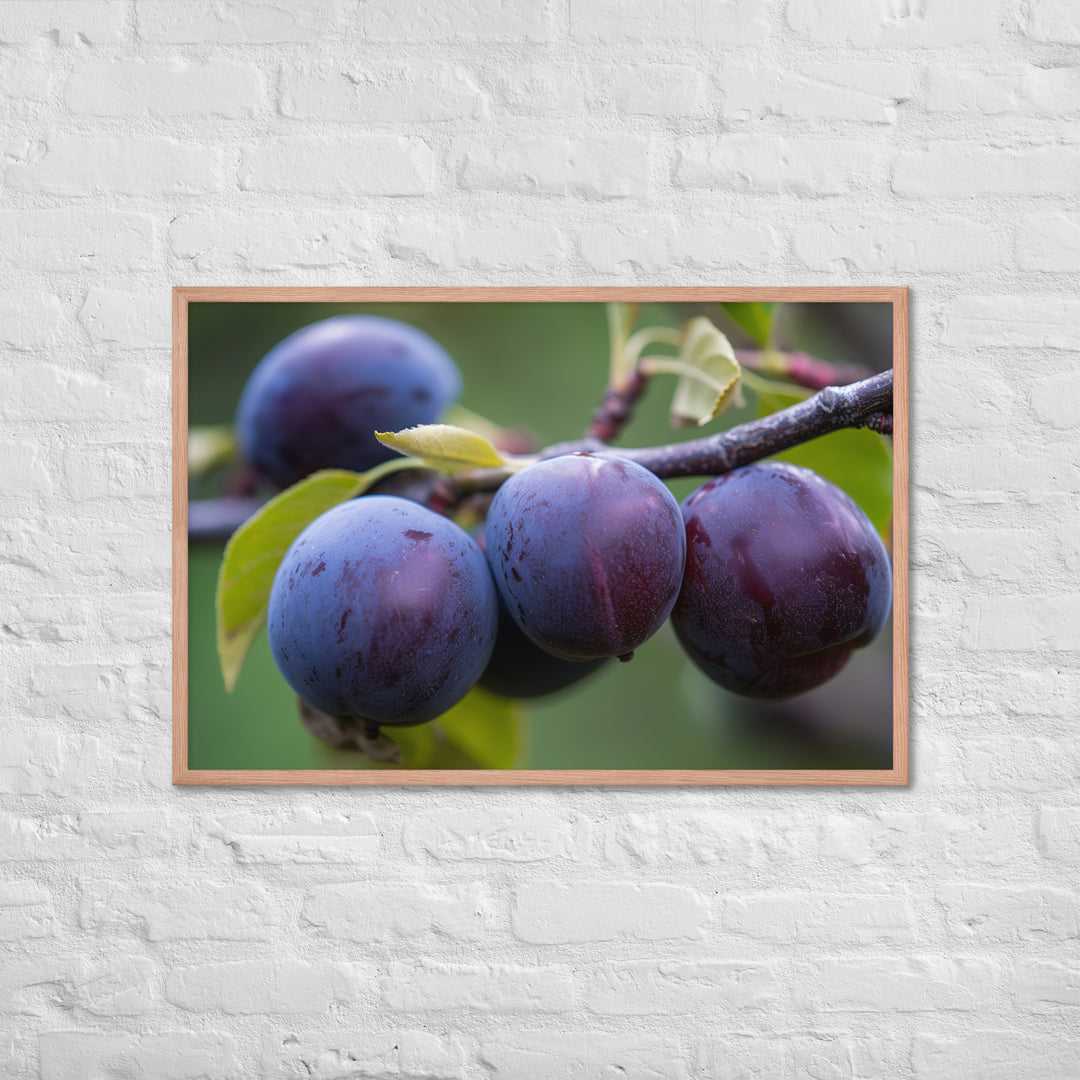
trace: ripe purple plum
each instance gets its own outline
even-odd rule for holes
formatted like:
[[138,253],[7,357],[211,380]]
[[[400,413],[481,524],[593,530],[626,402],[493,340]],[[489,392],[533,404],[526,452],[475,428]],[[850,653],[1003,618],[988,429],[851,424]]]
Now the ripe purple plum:
[[489,512],[485,531],[489,563],[506,607],[517,625],[535,645],[561,659],[579,661],[615,656],[627,657],[658,630],[674,606],[682,580],[686,545],[678,504],[664,484],[644,467],[615,455],[575,453],[532,464],[511,477],[497,491]]
[[338,468],[364,471],[396,454],[376,441],[374,431],[391,431],[432,422],[461,393],[461,375],[448,353],[423,331],[395,320],[374,316],[338,316],[306,326],[283,340],[260,361],[247,382],[239,403],[236,422],[242,450],[262,481],[281,489],[322,468]]
[[730,691],[749,697],[780,699],[800,694],[824,683],[843,669],[855,650],[869,644],[883,628],[892,602],[891,568],[883,542],[865,513],[845,492],[809,469],[773,461],[746,466],[711,480],[688,497],[682,507],[688,537],[685,583],[671,617],[674,630],[690,658],[709,678]]
[[494,646],[498,618],[496,593],[484,556],[473,539],[453,522],[416,503],[392,496],[372,495],[345,502],[318,517],[293,541],[278,570],[271,589],[267,625],[272,654],[281,674],[301,699],[330,716],[358,718],[375,725],[412,725],[432,720],[451,708],[472,688],[486,667]]

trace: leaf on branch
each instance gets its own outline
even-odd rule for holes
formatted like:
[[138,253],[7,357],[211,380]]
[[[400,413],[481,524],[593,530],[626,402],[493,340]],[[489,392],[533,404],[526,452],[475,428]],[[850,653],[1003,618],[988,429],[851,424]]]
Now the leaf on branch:
[[742,370],[726,336],[707,318],[699,317],[688,321],[683,327],[680,336],[679,354],[680,376],[672,401],[671,420],[673,426],[705,425],[734,403]]
[[402,461],[385,462],[363,474],[342,470],[326,470],[315,473],[287,489],[265,504],[234,533],[226,546],[217,582],[216,601],[218,654],[226,689],[232,691],[251,643],[265,623],[270,590],[277,569],[290,544],[308,524],[327,510],[362,493],[383,476],[415,464]]
[[476,762],[477,766],[484,769],[513,769],[521,749],[524,709],[519,702],[494,695],[480,688],[474,688],[461,702],[438,719],[437,723],[448,741]]
[[509,460],[498,451],[487,438],[465,428],[444,424],[414,426],[398,432],[376,432],[376,438],[384,445],[398,452],[418,459],[429,467],[451,474],[478,468],[499,468],[508,464]]
[[752,302],[748,303],[720,302],[720,306],[732,320],[741,329],[753,340],[762,346],[767,347],[772,343],[773,323],[777,303]]
[[196,426],[188,429],[188,474],[193,477],[202,476],[217,466],[232,460],[236,449],[236,443],[234,431],[231,425],[221,425],[212,427]]
[[610,362],[609,375],[609,387],[623,387],[632,372],[635,358],[629,357],[626,346],[641,310],[641,303],[627,303],[611,302],[606,305],[609,331]]

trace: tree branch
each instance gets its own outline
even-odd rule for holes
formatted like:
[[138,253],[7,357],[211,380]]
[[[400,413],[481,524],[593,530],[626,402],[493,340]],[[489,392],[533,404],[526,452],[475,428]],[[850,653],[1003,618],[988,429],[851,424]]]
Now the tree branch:
[[[827,387],[808,399],[765,417],[738,426],[713,436],[664,446],[640,448],[613,448],[611,452],[637,462],[661,478],[719,475],[834,431],[846,428],[871,427],[884,433],[890,432],[893,397],[893,372],[890,370],[845,387]],[[584,440],[579,443],[566,443],[548,448],[540,456],[547,458],[584,450],[601,451],[609,449],[594,440]]]

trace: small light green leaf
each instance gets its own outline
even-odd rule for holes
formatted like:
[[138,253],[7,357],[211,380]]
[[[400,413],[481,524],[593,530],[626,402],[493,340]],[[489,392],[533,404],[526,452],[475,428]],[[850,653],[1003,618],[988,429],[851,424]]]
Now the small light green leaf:
[[500,468],[508,462],[484,436],[460,427],[444,424],[414,426],[398,432],[376,432],[376,438],[384,445],[404,454],[419,459],[426,465],[444,472],[453,473],[478,468]]
[[641,303],[629,303],[611,302],[606,305],[609,331],[610,364],[609,369],[609,385],[614,387],[621,386],[630,375],[633,368],[634,358],[628,356],[626,346],[641,310]]
[[777,304],[756,302],[742,303],[721,302],[720,306],[733,321],[756,342],[764,347],[771,344],[773,320]]
[[188,433],[188,474],[193,477],[203,475],[215,467],[231,460],[234,455],[236,445],[234,431],[231,424],[211,427],[190,427]]
[[400,751],[404,767],[410,769],[422,769],[428,767],[436,753],[437,745],[433,724],[428,723],[405,727],[384,726],[381,730],[381,734],[396,743]]
[[738,386],[741,370],[733,349],[726,336],[708,318],[700,317],[688,321],[682,329],[679,350],[679,364],[683,367],[671,405],[671,421],[674,426],[705,425],[726,409],[734,401]]
[[447,740],[474,760],[481,769],[513,769],[521,749],[524,708],[518,702],[491,694],[480,688],[474,688],[459,704],[439,718],[437,722]]
[[270,589],[279,564],[290,544],[311,521],[338,504],[361,494],[384,475],[418,463],[396,460],[386,462],[363,474],[340,470],[327,470],[314,473],[273,498],[235,532],[226,546],[218,578],[216,597],[218,653],[226,688],[232,691],[250,645],[265,623]]

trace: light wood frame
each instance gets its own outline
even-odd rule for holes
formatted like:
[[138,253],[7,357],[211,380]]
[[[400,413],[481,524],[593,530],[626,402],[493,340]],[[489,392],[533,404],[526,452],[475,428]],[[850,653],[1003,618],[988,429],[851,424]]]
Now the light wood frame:
[[[701,287],[473,287],[449,288],[366,287],[177,287],[173,289],[173,783],[179,785],[385,785],[442,786],[483,785],[727,786],[738,785],[907,785],[909,774],[908,731],[909,640],[908,635],[908,419],[908,289],[904,287],[709,288]],[[893,767],[888,770],[195,770],[188,769],[188,545],[187,541],[188,305],[194,302],[263,302],[348,303],[393,302],[704,302],[727,301],[871,302],[892,304],[894,377],[893,570]]]

